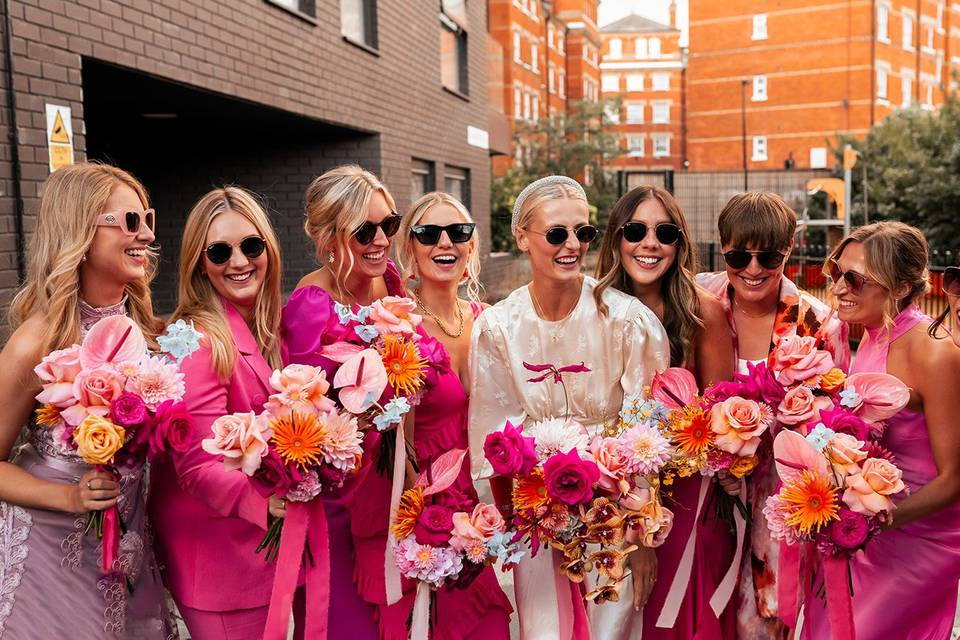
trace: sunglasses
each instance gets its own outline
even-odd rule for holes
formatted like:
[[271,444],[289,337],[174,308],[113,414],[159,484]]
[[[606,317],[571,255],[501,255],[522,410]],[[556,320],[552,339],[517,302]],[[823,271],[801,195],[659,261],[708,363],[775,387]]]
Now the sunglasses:
[[762,268],[769,269],[776,269],[782,265],[786,255],[776,250],[766,250],[754,251],[739,249],[733,249],[722,254],[726,264],[732,268],[737,270],[746,268],[751,262],[754,256]]
[[[234,245],[221,241],[209,244],[205,251],[208,260],[212,263],[218,265],[222,265],[229,261],[233,254]],[[254,259],[260,256],[265,251],[265,241],[260,236],[250,236],[243,239],[238,246],[243,255],[250,259]]]
[[395,213],[391,213],[378,223],[365,222],[354,230],[353,235],[357,242],[363,245],[367,245],[373,242],[377,234],[377,229],[382,229],[385,236],[389,238],[396,234],[399,229],[402,217]]
[[123,211],[123,210],[101,214],[97,219],[96,226],[108,226],[119,227],[122,231],[128,235],[138,235],[145,226],[152,233],[155,227],[155,213],[154,209],[148,209],[142,212],[133,210]]
[[[544,232],[540,232],[527,229],[529,232],[544,236],[548,243],[557,246],[564,244],[568,239],[570,235],[570,231],[567,227],[559,226],[555,226],[548,229]],[[585,244],[591,243],[598,236],[598,229],[590,225],[584,225],[573,229],[573,234],[580,243]]]
[[960,267],[952,266],[954,267],[947,267],[943,273],[942,288],[945,293],[952,296],[960,296]]
[[[625,240],[631,243],[638,243],[644,240],[647,235],[649,227],[645,222],[627,222],[620,228],[620,232]],[[654,228],[654,234],[657,241],[662,244],[667,245],[672,245],[678,241],[681,232],[679,226],[672,223],[659,223]]]
[[415,225],[411,227],[411,233],[422,245],[436,245],[439,241],[442,233],[445,232],[452,243],[464,243],[470,240],[473,235],[475,228],[475,223],[457,223],[444,226],[436,225]]
[[860,295],[866,285],[882,286],[879,283],[861,274],[854,271],[843,271],[836,260],[831,259],[828,264],[829,276],[834,284],[838,283],[842,279],[854,295]]

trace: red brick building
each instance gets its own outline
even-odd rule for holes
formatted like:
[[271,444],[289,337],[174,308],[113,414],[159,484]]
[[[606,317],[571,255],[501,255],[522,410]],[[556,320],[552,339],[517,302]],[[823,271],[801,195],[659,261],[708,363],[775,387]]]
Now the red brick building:
[[943,0],[864,0],[842,3],[831,0],[689,0],[689,55],[687,71],[688,155],[691,170],[749,169],[820,168],[832,166],[828,145],[841,133],[864,136],[872,125],[896,109],[912,105],[931,110],[941,103],[953,70],[960,67],[960,4]]
[[630,15],[607,25],[601,29],[602,38],[601,89],[604,98],[621,97],[623,105],[620,113],[611,115],[623,136],[623,146],[626,152],[613,166],[617,169],[681,169],[685,158],[684,123],[684,69],[686,54],[680,47],[680,31],[675,27],[675,2],[671,7],[672,25],[665,25],[637,15]]
[[481,224],[481,238],[488,238],[489,186],[486,5],[480,1],[452,0],[418,4],[403,0],[75,0],[32,0],[4,2],[0,87],[4,99],[0,135],[18,134],[16,145],[5,145],[0,161],[0,310],[5,309],[23,271],[25,242],[35,224],[40,184],[50,174],[45,106],[69,107],[75,159],[109,159],[143,179],[158,213],[158,239],[164,249],[155,297],[159,311],[172,308],[179,235],[190,204],[212,186],[233,182],[263,194],[283,243],[286,286],[314,267],[314,249],[303,235],[303,193],[312,178],[338,163],[356,162],[381,175],[402,209],[424,189],[446,189],[463,198]]

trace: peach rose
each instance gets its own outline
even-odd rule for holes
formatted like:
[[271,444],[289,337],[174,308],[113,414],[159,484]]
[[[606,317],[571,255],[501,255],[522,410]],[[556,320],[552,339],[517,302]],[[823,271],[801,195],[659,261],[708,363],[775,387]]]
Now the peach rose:
[[830,438],[824,451],[828,459],[843,477],[860,472],[859,463],[867,458],[867,452],[863,449],[864,443],[852,435],[844,433],[837,433]]
[[780,423],[793,426],[804,424],[813,420],[818,420],[820,410],[833,407],[833,401],[823,396],[817,396],[808,388],[804,386],[798,386],[788,391],[778,407],[778,413],[777,418]]
[[464,512],[457,512],[453,514],[453,540],[458,540],[462,543],[472,540],[484,541],[492,537],[495,532],[504,531],[505,523],[499,511],[492,505],[481,503],[475,506],[471,515]]
[[213,455],[222,455],[224,459],[224,467],[229,470],[241,469],[248,475],[252,476],[259,467],[262,459],[269,451],[267,441],[273,434],[268,421],[263,415],[259,416],[251,412],[220,416],[211,426],[214,437],[203,440],[201,444],[204,451]]
[[90,415],[81,422],[73,434],[74,441],[77,445],[77,452],[82,459],[89,464],[96,465],[106,465],[112,462],[115,454],[124,445],[125,433],[124,428],[103,417]]
[[102,367],[88,371],[81,371],[74,381],[73,393],[79,404],[88,407],[98,406],[109,407],[110,403],[124,391],[125,384],[118,373],[112,368]]
[[773,370],[779,383],[787,387],[797,384],[826,373],[835,367],[831,353],[816,347],[817,339],[812,336],[801,337],[794,335],[788,335],[781,338],[770,357]]
[[388,296],[374,302],[369,319],[381,335],[391,334],[402,334],[411,335],[415,333],[416,329],[422,322],[422,316],[415,313],[416,305],[414,301],[406,297]]
[[67,349],[53,351],[40,362],[33,370],[43,383],[43,389],[36,399],[41,403],[47,403],[55,405],[61,408],[65,408],[75,403],[76,399],[73,392],[73,382],[81,370],[80,359],[80,348],[77,344]]
[[772,413],[768,406],[754,401],[734,396],[712,406],[711,414],[711,430],[717,434],[716,443],[721,450],[741,456],[749,456],[755,453],[760,442],[760,437],[772,423]]
[[751,456],[738,457],[731,465],[728,469],[729,473],[736,478],[742,478],[753,472],[759,461],[758,457],[754,455],[750,455]]
[[593,460],[597,465],[601,474],[599,482],[600,486],[609,491],[622,494],[629,486],[624,479],[626,472],[627,459],[623,456],[619,440],[615,438],[595,437],[589,445],[589,452]]
[[872,516],[883,511],[891,511],[896,507],[889,496],[894,495],[904,490],[905,486],[902,480],[902,471],[887,460],[880,458],[867,458],[858,473],[854,473],[846,477],[846,488],[842,500],[851,510],[866,516]]
[[839,391],[843,386],[846,380],[846,374],[840,369],[835,367],[822,376],[820,380],[820,387],[824,392],[833,393]]
[[293,411],[312,413],[325,413],[335,410],[335,404],[326,394],[330,387],[325,371],[321,368],[307,365],[291,364],[278,371],[273,372],[270,379],[271,386],[278,392],[270,396],[264,408],[273,416],[279,418]]

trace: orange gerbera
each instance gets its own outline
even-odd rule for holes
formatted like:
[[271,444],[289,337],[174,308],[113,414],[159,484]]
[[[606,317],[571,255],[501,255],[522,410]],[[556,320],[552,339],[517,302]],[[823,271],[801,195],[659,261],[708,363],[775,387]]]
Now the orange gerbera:
[[702,454],[715,440],[715,435],[710,427],[710,414],[698,406],[689,406],[676,413],[675,417],[671,418],[670,424],[673,435],[674,444],[679,448],[681,452],[689,456],[696,456]]
[[817,531],[830,521],[839,519],[838,489],[830,483],[829,479],[814,471],[804,469],[796,480],[788,483],[781,489],[780,496],[786,505],[788,512],[784,520],[787,524],[796,528],[803,534],[808,534],[812,531]]
[[404,491],[400,498],[400,502],[392,528],[393,533],[398,540],[405,538],[412,534],[416,525],[417,521],[423,510],[424,506],[423,489],[418,487]]
[[47,403],[42,405],[36,410],[35,419],[38,425],[52,428],[58,426],[62,421],[60,409],[55,405]]
[[548,503],[548,499],[541,469],[536,469],[530,476],[519,479],[513,490],[512,497],[515,509],[522,512],[530,511],[535,512]]
[[427,363],[420,355],[415,344],[400,336],[389,334],[384,337],[384,345],[379,349],[386,372],[389,384],[393,387],[395,394],[414,395],[422,386]]
[[287,463],[295,463],[304,468],[311,464],[319,464],[322,460],[322,448],[325,438],[325,430],[315,414],[309,413],[302,413],[294,411],[283,417],[272,422],[273,434],[271,440],[281,458]]

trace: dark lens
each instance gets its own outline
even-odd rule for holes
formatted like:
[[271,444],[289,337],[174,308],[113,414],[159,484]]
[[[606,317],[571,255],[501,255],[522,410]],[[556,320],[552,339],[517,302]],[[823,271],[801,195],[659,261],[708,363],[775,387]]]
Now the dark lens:
[[750,264],[752,257],[748,251],[742,250],[732,250],[722,254],[727,265],[734,269],[744,269]]
[[622,234],[624,239],[632,243],[639,243],[644,239],[647,233],[647,227],[645,223],[641,222],[628,222],[622,228]]
[[391,214],[382,220],[379,225],[386,237],[391,237],[396,234],[399,229],[402,220],[400,216],[395,214]]
[[240,245],[240,248],[242,252],[246,257],[251,259],[259,257],[265,251],[265,243],[263,239],[257,236],[251,236],[243,240]]
[[354,236],[358,243],[365,245],[370,244],[374,239],[377,232],[378,226],[370,222],[363,222],[354,232]]
[[411,228],[413,236],[423,245],[434,245],[438,243],[442,229],[442,227],[435,225],[416,225]]
[[151,232],[155,230],[155,214],[153,210],[148,210],[145,214],[145,221],[147,225]]
[[128,211],[125,215],[125,223],[127,232],[133,234],[138,233],[140,228],[140,220],[141,218],[139,213],[134,211]]
[[585,244],[589,244],[596,238],[598,231],[596,228],[590,225],[586,225],[576,229],[575,234],[579,242]]
[[556,245],[561,245],[566,241],[569,236],[568,230],[564,227],[558,227],[553,227],[547,230],[544,235],[549,244]]
[[828,263],[829,276],[835,285],[843,276],[843,275],[838,264],[835,260],[830,260]]
[[783,263],[784,255],[777,251],[771,250],[766,251],[762,251],[757,254],[758,263],[764,268],[769,269],[776,269]]
[[655,233],[657,239],[660,244],[671,245],[677,242],[680,236],[680,229],[677,225],[670,223],[661,223],[656,226]]
[[474,232],[475,227],[475,223],[461,223],[448,225],[444,228],[451,242],[456,243],[464,243],[470,240]]
[[943,289],[945,293],[954,296],[960,296],[960,267],[949,267],[944,271],[943,278]]
[[226,263],[230,258],[232,254],[232,246],[225,242],[215,242],[208,246],[206,250],[207,259],[214,264],[220,265]]

